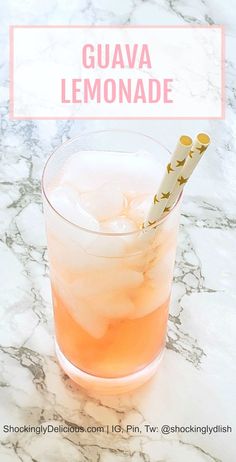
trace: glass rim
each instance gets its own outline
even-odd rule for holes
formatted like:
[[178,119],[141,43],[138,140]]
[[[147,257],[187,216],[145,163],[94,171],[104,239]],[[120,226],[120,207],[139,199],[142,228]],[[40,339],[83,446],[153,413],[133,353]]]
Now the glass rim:
[[[120,237],[125,236],[134,236],[139,234],[144,233],[144,229],[141,228],[137,230],[133,231],[117,233],[118,232],[111,232],[97,231],[87,228],[81,226],[69,220],[60,213],[52,204],[49,199],[46,191],[45,182],[45,176],[50,160],[55,157],[56,153],[63,148],[68,145],[82,138],[82,137],[96,135],[103,133],[117,132],[130,133],[133,135],[138,135],[147,138],[153,142],[159,145],[170,154],[171,154],[170,150],[167,148],[160,142],[154,138],[141,132],[137,132],[132,130],[118,129],[107,129],[105,130],[98,130],[89,132],[85,132],[62,143],[53,150],[47,160],[44,166],[42,174],[41,184],[42,194],[49,206],[58,217],[63,220],[68,224],[79,230],[90,233],[95,235],[106,236]],[[166,215],[145,228],[145,232],[154,229],[161,225],[164,221],[165,222],[175,209],[178,204],[179,203],[183,193],[183,190],[179,195],[176,201],[172,206]]]

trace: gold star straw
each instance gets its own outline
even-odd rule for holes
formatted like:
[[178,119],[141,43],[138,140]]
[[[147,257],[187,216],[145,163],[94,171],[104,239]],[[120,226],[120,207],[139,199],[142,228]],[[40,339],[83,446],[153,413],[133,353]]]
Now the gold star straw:
[[166,167],[166,171],[158,190],[153,199],[153,202],[147,217],[145,221],[142,225],[143,230],[144,229],[157,221],[161,216],[167,205],[167,203],[171,197],[171,192],[183,167],[186,158],[192,146],[192,139],[186,135],[182,135],[179,139],[175,150],[169,162]]
[[193,144],[185,163],[180,172],[180,174],[171,193],[170,197],[167,203],[166,208],[170,210],[178,198],[181,192],[202,156],[208,147],[210,143],[210,138],[207,134],[203,133],[199,133],[196,137]]

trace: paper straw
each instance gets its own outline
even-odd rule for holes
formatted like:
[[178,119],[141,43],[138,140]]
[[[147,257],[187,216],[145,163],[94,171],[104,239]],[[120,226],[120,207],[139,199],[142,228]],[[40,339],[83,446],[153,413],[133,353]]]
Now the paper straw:
[[192,146],[192,139],[186,135],[182,135],[179,139],[175,150],[171,158],[169,163],[167,164],[165,174],[162,180],[158,190],[153,198],[153,202],[148,214],[147,218],[141,227],[145,229],[153,224],[160,218],[162,214],[165,209],[173,188],[182,169],[186,158]]
[[168,200],[165,208],[163,212],[168,212],[175,203],[184,187],[201,158],[203,153],[205,152],[208,147],[210,143],[210,138],[207,134],[203,133],[199,133],[196,137],[194,141],[193,145],[189,153],[185,163],[181,170],[174,187]]

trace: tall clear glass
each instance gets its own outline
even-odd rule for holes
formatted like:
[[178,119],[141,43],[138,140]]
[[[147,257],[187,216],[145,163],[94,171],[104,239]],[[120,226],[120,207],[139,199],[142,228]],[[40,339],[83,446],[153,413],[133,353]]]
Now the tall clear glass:
[[[168,150],[151,137],[139,133],[116,130],[111,130],[84,134],[61,145],[51,156],[47,162],[43,174],[42,187],[48,246],[50,273],[54,310],[56,352],[60,365],[69,376],[83,387],[109,393],[115,393],[130,390],[142,384],[154,374],[158,367],[164,351],[167,327],[168,313],[176,248],[176,239],[178,230],[180,201],[178,201],[165,218],[151,226],[145,234],[145,244],[143,230],[126,233],[95,232],[72,223],[54,209],[49,199],[48,188],[66,159],[75,153],[82,151],[97,151],[97,159],[99,163],[99,151],[132,152],[142,149],[155,154],[165,166],[169,155]],[[90,251],[83,244],[91,240],[95,243]],[[119,252],[121,242],[128,245],[126,251]],[[130,238],[134,244],[132,252],[128,250]],[[128,308],[127,297],[134,308],[130,312]]]

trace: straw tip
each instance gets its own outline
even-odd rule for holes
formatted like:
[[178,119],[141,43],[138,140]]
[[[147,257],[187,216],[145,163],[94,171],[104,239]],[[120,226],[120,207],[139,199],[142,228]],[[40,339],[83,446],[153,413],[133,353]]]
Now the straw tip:
[[211,141],[209,135],[205,133],[199,133],[197,136],[197,140],[203,145],[209,145]]
[[180,143],[184,146],[191,146],[193,141],[192,138],[187,135],[182,135],[180,138]]

